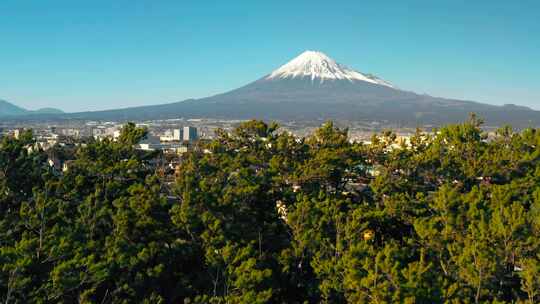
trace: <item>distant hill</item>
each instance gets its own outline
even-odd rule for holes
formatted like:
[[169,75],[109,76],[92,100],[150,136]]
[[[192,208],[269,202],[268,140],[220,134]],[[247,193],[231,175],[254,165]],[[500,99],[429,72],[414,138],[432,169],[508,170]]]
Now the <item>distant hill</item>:
[[0,100],[0,116],[21,115],[29,114],[27,110],[17,106],[4,100]]
[[32,118],[53,119],[115,120],[142,120],[175,118],[182,117],[186,118],[259,119],[293,121],[334,120],[361,121],[379,121],[399,124],[404,126],[435,125],[464,121],[472,111],[485,119],[487,124],[493,126],[509,124],[519,128],[533,126],[540,126],[540,112],[526,107],[513,105],[497,106],[477,102],[442,98],[411,92],[398,88],[389,82],[371,74],[359,72],[340,64],[321,52],[306,51],[286,64],[262,78],[238,89],[206,98],[159,105],[80,113],[39,115]]
[[34,111],[25,109],[21,107],[15,105],[9,102],[4,100],[0,100],[0,117],[23,117],[28,115],[49,114],[63,114],[64,112],[58,109],[54,108],[45,108],[39,109]]
[[48,108],[41,108],[37,110],[30,112],[37,114],[60,114],[65,113],[61,110],[56,108],[52,108],[46,107]]

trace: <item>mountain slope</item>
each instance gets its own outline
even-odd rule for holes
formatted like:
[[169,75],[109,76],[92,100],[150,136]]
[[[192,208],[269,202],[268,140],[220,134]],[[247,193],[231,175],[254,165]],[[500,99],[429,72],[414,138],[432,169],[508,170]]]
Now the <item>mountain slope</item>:
[[39,114],[60,114],[65,113],[61,110],[56,108],[47,107],[45,108],[41,108],[37,110],[33,111],[32,112],[32,113]]
[[21,115],[29,114],[27,110],[17,106],[4,100],[0,100],[0,116]]
[[45,117],[61,117],[71,119],[118,120],[161,119],[183,117],[187,118],[260,119],[307,121],[318,120],[383,121],[413,126],[426,124],[437,125],[465,120],[471,112],[475,112],[485,119],[488,125],[511,124],[516,127],[540,126],[540,112],[524,107],[514,106],[495,106],[476,102],[441,98],[418,94],[399,89],[390,83],[374,75],[359,72],[340,64],[321,52],[307,51],[258,80],[237,89],[221,94],[196,100],[192,99],[181,102],[159,105],[104,111],[76,113],[58,116],[50,115]]
[[59,109],[53,108],[44,108],[33,111],[22,108],[4,100],[0,100],[0,117],[8,117],[6,118],[15,117],[24,117],[28,115],[49,114],[60,114],[65,113]]

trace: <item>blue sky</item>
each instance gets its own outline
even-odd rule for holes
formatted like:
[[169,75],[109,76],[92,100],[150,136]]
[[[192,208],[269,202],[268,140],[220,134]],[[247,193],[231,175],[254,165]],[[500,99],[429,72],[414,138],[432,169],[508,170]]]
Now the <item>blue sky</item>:
[[56,107],[69,111],[92,110],[171,102],[211,95],[241,86],[268,73],[307,49],[323,51],[337,61],[363,72],[370,72],[404,89],[436,96],[481,101],[495,104],[516,103],[540,109],[540,1],[460,1],[314,1],[203,1],[98,1],[39,1],[1,0],[0,5],[0,98],[28,108]]

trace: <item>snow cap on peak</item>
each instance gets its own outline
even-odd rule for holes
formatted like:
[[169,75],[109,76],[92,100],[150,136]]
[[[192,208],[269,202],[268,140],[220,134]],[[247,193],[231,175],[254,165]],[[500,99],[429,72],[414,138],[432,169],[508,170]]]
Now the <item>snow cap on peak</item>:
[[315,51],[307,50],[281,67],[270,74],[267,78],[268,79],[301,78],[311,78],[312,81],[316,80],[320,80],[321,83],[327,80],[334,80],[363,81],[386,86],[393,87],[391,84],[370,74],[363,74],[338,63],[325,54],[319,51]]
[[313,50],[306,50],[294,59],[303,59],[304,61],[308,60],[317,61],[324,62],[322,61],[334,62],[335,64],[335,61],[322,52]]

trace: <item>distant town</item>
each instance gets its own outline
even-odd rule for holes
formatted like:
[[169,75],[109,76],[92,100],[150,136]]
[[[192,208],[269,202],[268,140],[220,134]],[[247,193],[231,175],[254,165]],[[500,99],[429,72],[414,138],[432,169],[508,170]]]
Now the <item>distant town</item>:
[[[200,139],[205,140],[214,139],[215,131],[219,129],[231,131],[246,120],[200,119],[191,119],[180,118],[161,120],[135,121],[136,126],[148,129],[148,137],[139,144],[139,148],[145,150],[160,150],[182,154],[194,142]],[[92,121],[70,120],[49,122],[45,121],[34,122],[30,121],[8,121],[0,122],[0,136],[16,136],[23,130],[31,129],[40,148],[45,150],[57,144],[62,145],[67,143],[82,142],[91,137],[97,140],[107,138],[116,139],[120,134],[121,129],[127,121]],[[386,130],[392,130],[399,137],[406,139],[416,132],[416,128],[400,126],[399,124],[382,121],[333,121],[338,127],[348,128],[350,140],[354,142],[369,142],[373,135]],[[311,135],[313,131],[322,125],[325,121],[278,121],[281,131],[290,133],[299,137],[305,137]],[[436,128],[430,125],[424,125],[417,128],[428,133]],[[484,130],[491,133],[497,129],[496,127],[484,126]]]

